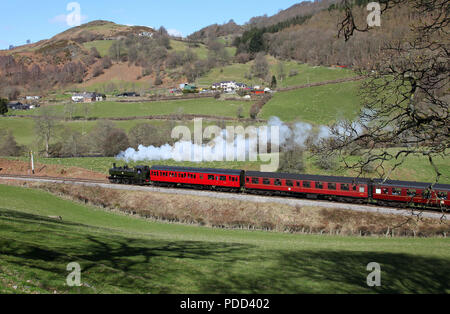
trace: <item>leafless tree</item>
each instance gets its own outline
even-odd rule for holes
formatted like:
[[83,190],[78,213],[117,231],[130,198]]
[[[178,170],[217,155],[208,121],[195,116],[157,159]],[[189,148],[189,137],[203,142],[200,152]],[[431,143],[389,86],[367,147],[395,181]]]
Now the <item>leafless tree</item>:
[[260,79],[264,79],[269,73],[269,65],[265,56],[264,53],[258,53],[255,59],[254,63],[251,68],[251,71],[253,75],[260,78]]
[[54,135],[57,125],[57,120],[54,115],[53,111],[49,107],[45,107],[41,109],[41,110],[39,115],[35,119],[35,133],[38,140],[44,144],[45,148],[45,156],[48,157],[49,155],[49,146],[50,142]]
[[[411,28],[409,35],[396,42],[387,42],[378,57],[367,66],[358,70],[368,78],[361,87],[361,95],[364,102],[358,121],[354,122],[343,122],[332,127],[332,136],[327,142],[325,153],[339,152],[347,167],[359,170],[361,174],[369,164],[375,165],[375,169],[380,177],[387,179],[394,170],[402,165],[406,157],[413,155],[426,156],[436,173],[436,184],[442,174],[434,162],[436,158],[448,158],[450,126],[449,115],[449,46],[448,38],[449,2],[442,0],[381,0],[381,15],[399,5],[407,5],[412,7],[420,18]],[[345,8],[345,15],[339,26],[339,35],[350,41],[354,32],[370,32],[370,26],[356,23],[350,0],[343,0],[342,4]],[[358,162],[348,163],[345,156],[351,155],[353,150],[361,150],[363,156]],[[394,163],[393,169],[386,167],[387,162]],[[388,150],[394,146],[396,150]]]

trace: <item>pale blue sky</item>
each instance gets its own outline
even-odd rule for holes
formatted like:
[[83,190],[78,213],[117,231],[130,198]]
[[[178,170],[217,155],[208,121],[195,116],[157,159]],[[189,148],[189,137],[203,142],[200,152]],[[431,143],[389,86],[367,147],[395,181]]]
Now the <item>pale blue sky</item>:
[[[221,24],[233,18],[237,24],[243,24],[253,17],[266,14],[271,15],[275,14],[281,9],[285,9],[302,1],[298,0],[228,0],[224,1],[204,0],[167,0],[163,1],[151,0],[131,0],[127,1],[109,0],[77,0],[81,7],[82,23],[100,19],[113,21],[120,24],[149,26],[157,28],[163,25],[166,29],[180,32],[184,37],[206,26],[216,23]],[[0,49],[5,49],[12,45],[18,46],[26,43],[27,38],[33,42],[51,37],[69,28],[65,21],[65,15],[71,13],[65,9],[70,0],[1,0],[0,5],[2,16],[0,20]]]

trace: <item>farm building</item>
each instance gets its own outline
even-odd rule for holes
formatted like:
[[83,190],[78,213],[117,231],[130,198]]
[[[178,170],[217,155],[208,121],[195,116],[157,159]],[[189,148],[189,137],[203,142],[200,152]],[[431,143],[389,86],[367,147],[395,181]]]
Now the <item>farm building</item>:
[[106,99],[106,95],[102,94],[100,94],[93,92],[95,93],[82,93],[76,94],[72,96],[72,101],[77,102],[91,103],[92,102],[103,101]]
[[15,110],[27,110],[32,109],[35,107],[30,105],[24,104],[20,102],[9,102],[7,105],[8,109]]

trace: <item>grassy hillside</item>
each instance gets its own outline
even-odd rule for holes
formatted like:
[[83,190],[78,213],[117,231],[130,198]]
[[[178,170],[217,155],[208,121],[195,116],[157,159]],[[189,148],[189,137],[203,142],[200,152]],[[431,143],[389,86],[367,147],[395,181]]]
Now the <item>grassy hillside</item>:
[[[286,78],[282,81],[278,79],[278,87],[285,87],[301,85],[311,83],[333,80],[355,76],[353,71],[346,69],[322,67],[313,67],[306,64],[302,64],[292,61],[279,61],[272,57],[267,57],[270,67],[270,73],[278,77],[279,73],[280,73],[279,62],[283,63],[283,67]],[[200,85],[210,85],[215,82],[234,80],[239,82],[243,82],[250,85],[261,84],[268,85],[257,78],[249,79],[244,76],[251,73],[251,67],[254,61],[244,64],[235,63],[228,66],[213,69],[206,75],[198,79],[197,82]],[[288,74],[292,71],[296,71],[298,74],[291,76]]]
[[303,121],[315,124],[327,125],[345,118],[348,119],[353,119],[359,111],[360,105],[360,100],[357,94],[360,82],[345,82],[347,83],[333,84],[303,89],[276,93],[272,99],[264,106],[259,117],[266,120],[272,116],[277,116],[284,121]]
[[83,44],[84,47],[89,50],[94,47],[95,47],[102,57],[103,57],[109,54],[109,50],[114,41],[110,40],[97,40],[95,41],[87,42]]
[[[450,259],[449,241],[445,239],[369,238],[295,235],[272,233],[220,230],[189,226],[156,223],[106,212],[60,199],[45,192],[14,187],[0,186],[0,246],[0,293],[255,293],[449,293],[450,270],[448,266]],[[367,264],[374,261],[381,265],[383,286],[375,288],[366,286]],[[72,262],[78,262],[81,266],[81,280],[83,287],[66,287],[67,265]],[[52,220],[47,216],[63,216],[63,221]]]

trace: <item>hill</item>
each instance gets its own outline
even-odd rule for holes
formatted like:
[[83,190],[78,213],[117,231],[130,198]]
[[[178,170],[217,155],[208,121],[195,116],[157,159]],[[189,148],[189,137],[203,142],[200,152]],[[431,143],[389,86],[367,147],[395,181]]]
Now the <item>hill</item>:
[[244,27],[241,26],[235,23],[234,20],[230,20],[229,22],[222,25],[215,24],[204,28],[188,36],[188,39],[195,41],[204,41],[210,38],[226,37],[231,35],[236,36],[240,34],[244,31]]

